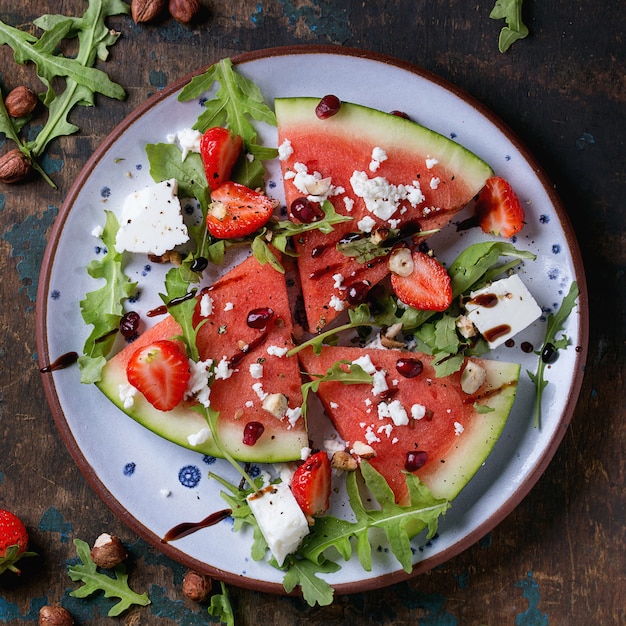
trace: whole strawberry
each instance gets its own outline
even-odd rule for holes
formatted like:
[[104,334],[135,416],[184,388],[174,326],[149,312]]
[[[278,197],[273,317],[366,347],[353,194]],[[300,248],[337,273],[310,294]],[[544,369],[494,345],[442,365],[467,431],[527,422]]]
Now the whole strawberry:
[[22,558],[28,556],[34,556],[35,553],[26,551],[28,546],[28,534],[24,525],[21,520],[12,513],[6,510],[0,509],[0,575],[8,570],[20,574],[20,570],[14,565]]

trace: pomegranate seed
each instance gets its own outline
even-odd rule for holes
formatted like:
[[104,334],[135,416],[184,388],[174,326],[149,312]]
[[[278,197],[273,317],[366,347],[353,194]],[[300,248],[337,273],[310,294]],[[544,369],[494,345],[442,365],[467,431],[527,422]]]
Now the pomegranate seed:
[[405,470],[409,472],[413,472],[421,468],[425,464],[428,459],[427,452],[423,451],[411,451],[406,454],[405,466]]
[[320,204],[309,201],[306,197],[301,197],[296,199],[291,203],[290,210],[291,216],[303,223],[311,223],[322,217],[323,217],[323,212],[319,206]]
[[264,426],[259,422],[252,421],[246,424],[244,428],[243,438],[242,440],[244,445],[250,446],[255,445],[258,440],[264,432]]
[[413,358],[400,358],[396,363],[396,368],[397,372],[406,378],[412,378],[417,376],[422,373],[423,369],[423,364],[421,360]]
[[352,283],[347,286],[346,295],[347,301],[352,305],[357,305],[362,303],[365,301],[371,285],[370,285],[369,281],[363,280]]
[[261,308],[254,309],[249,312],[247,318],[247,325],[251,328],[260,329],[265,328],[274,316],[274,310],[268,307],[259,307]]
[[391,114],[396,116],[401,117],[405,119],[410,119],[410,117],[405,112],[397,110],[393,110],[392,112],[391,110]]
[[316,107],[315,111],[318,118],[321,119],[326,119],[338,113],[341,106],[341,102],[337,96],[331,95],[325,95],[320,101]]
[[129,338],[136,334],[138,330],[140,322],[140,316],[137,312],[133,311],[129,311],[122,316],[119,327],[120,328],[120,332],[125,338]]

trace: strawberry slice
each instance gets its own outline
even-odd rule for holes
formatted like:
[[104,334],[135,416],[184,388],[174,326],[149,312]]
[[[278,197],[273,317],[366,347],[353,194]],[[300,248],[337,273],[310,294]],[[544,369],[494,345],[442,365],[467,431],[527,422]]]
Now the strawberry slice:
[[518,197],[508,182],[503,178],[495,176],[487,180],[477,199],[475,210],[481,230],[488,234],[509,238],[521,231],[524,225],[525,214]]
[[310,456],[298,467],[293,476],[291,486],[292,493],[305,515],[310,518],[325,514],[330,504],[331,482],[331,465],[326,452],[320,451]]
[[212,192],[206,220],[209,233],[219,239],[238,238],[251,234],[265,225],[273,213],[276,203],[265,195],[238,183],[228,181],[221,185]]
[[411,252],[412,270],[407,276],[391,272],[391,285],[394,292],[402,302],[418,310],[442,311],[448,308],[452,301],[451,279],[445,268],[434,258],[417,250]]
[[128,382],[145,396],[147,401],[157,409],[163,411],[168,411],[174,408],[183,400],[190,374],[187,356],[180,343],[169,340],[157,340],[137,350],[129,359],[126,370]]
[[200,142],[200,151],[208,184],[213,191],[230,178],[231,171],[240,155],[243,143],[241,137],[222,127],[211,127],[203,135]]

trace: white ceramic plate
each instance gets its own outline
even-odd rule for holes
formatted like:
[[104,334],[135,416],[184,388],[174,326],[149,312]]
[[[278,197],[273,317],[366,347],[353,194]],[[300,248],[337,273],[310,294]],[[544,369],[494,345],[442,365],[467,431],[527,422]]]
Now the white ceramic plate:
[[[518,504],[543,472],[564,434],[580,389],[587,339],[586,291],[580,256],[569,222],[550,184],[528,152],[500,121],[461,91],[422,70],[385,57],[347,49],[299,47],[263,51],[236,58],[238,71],[257,82],[269,104],[278,96],[320,96],[331,92],[341,99],[384,110],[402,110],[422,124],[449,136],[481,156],[518,191],[527,213],[527,225],[515,244],[536,253],[537,261],[525,263],[521,275],[546,313],[556,309],[573,280],[577,280],[582,294],[577,308],[567,321],[566,333],[573,343],[547,372],[550,382],[544,396],[542,429],[532,426],[534,389],[525,371],[536,367],[536,356],[518,348],[523,340],[540,347],[545,331],[545,318],[516,338],[516,348],[499,348],[491,357],[522,362],[522,376],[513,412],[496,448],[441,521],[437,539],[425,543],[423,535],[415,538],[415,574],[445,561],[481,538]],[[75,461],[102,499],[138,534],[180,562],[237,585],[282,593],[282,573],[265,563],[250,559],[250,534],[233,532],[229,519],[168,545],[159,542],[164,533],[179,522],[196,521],[225,506],[216,483],[207,479],[210,459],[170,443],[147,431],[114,407],[95,386],[80,384],[77,366],[42,376],[47,395],[59,429]],[[80,352],[90,329],[82,323],[78,302],[96,286],[85,270],[87,263],[99,255],[99,240],[90,234],[95,226],[104,224],[104,209],[119,211],[125,195],[151,183],[144,145],[166,141],[166,135],[192,125],[201,111],[199,102],[178,103],[177,95],[189,76],[156,95],[119,125],[92,158],[73,187],[57,219],[44,259],[38,299],[38,347],[41,366],[69,351]],[[384,545],[375,550],[373,571],[364,572],[355,557],[326,579],[341,592],[366,591],[407,577]],[[137,261],[128,271],[131,279],[139,281],[143,296],[134,308],[144,312],[160,304],[157,294],[162,287],[163,267]],[[453,224],[430,241],[438,257],[450,262],[462,248],[485,237],[476,228],[458,233]],[[209,467],[237,484],[238,478],[227,463],[217,460]],[[283,189],[278,166],[270,171],[273,195]],[[262,142],[276,146],[276,129],[260,128]],[[315,428],[324,436],[331,427],[324,421]]]

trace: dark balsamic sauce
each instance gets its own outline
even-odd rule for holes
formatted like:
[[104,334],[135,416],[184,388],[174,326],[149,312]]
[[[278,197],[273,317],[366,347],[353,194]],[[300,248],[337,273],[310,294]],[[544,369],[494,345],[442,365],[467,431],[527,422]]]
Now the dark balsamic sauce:
[[58,370],[66,368],[72,365],[77,362],[78,358],[78,352],[68,352],[62,355],[50,364],[40,368],[40,373],[49,373]]
[[166,543],[182,538],[202,529],[212,526],[229,517],[232,513],[232,509],[224,509],[213,513],[199,522],[184,522],[177,525],[164,534],[162,541]]

